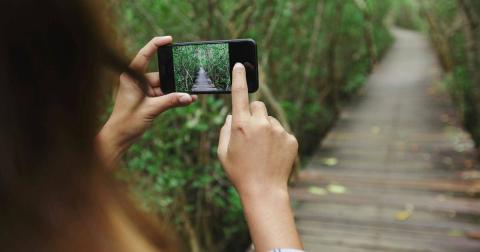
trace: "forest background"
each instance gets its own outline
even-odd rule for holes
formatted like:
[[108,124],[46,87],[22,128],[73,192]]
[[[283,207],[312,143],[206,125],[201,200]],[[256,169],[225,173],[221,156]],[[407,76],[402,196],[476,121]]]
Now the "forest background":
[[[132,55],[153,36],[172,35],[175,42],[243,38],[252,38],[257,41],[260,67],[260,90],[251,98],[265,101],[271,114],[278,118],[285,127],[296,135],[301,145],[296,169],[300,169],[335,121],[343,105],[359,92],[375,65],[393,42],[389,29],[394,25],[421,31],[429,35],[445,71],[443,87],[451,94],[466,127],[478,146],[480,142],[480,90],[480,1],[469,0],[268,0],[109,0],[110,7],[116,14],[118,32],[124,40],[127,52]],[[229,96],[201,95],[199,102],[186,108],[176,109],[162,115],[136,145],[131,148],[125,158],[125,166],[118,176],[132,184],[132,193],[145,209],[167,220],[184,241],[184,251],[244,251],[250,242],[238,196],[226,178],[216,157],[216,150],[219,130],[230,110]],[[153,63],[151,70],[157,69]]]

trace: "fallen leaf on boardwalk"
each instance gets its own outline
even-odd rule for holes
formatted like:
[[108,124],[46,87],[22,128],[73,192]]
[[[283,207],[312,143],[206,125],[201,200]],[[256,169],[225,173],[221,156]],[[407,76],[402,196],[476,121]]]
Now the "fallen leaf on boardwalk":
[[319,195],[319,196],[326,195],[327,193],[327,191],[323,188],[315,186],[310,186],[308,190],[310,194]]
[[462,178],[466,180],[469,180],[480,179],[480,172],[475,170],[471,170],[469,171],[464,171],[460,173]]
[[346,192],[347,190],[344,186],[336,184],[330,184],[327,186],[327,190],[331,193],[338,194],[342,194]]
[[334,166],[338,164],[338,159],[334,157],[329,157],[331,158],[327,158],[323,159],[322,163],[325,165],[330,166]]
[[375,135],[376,135],[380,134],[381,130],[382,129],[378,126],[373,126],[371,129],[371,133]]
[[468,238],[473,239],[480,240],[480,231],[473,231],[471,232],[467,232],[466,235]]
[[414,210],[414,206],[411,204],[407,203],[405,206],[405,210],[400,211],[395,214],[395,220],[400,221],[405,221],[409,219],[413,213]]
[[404,221],[408,219],[412,214],[412,212],[405,210],[404,210],[397,212],[395,215],[395,220],[400,221]]
[[465,236],[465,232],[461,230],[453,229],[455,230],[451,230],[448,232],[448,236],[455,237],[461,237]]
[[480,193],[480,181],[476,181],[468,188],[467,193],[473,196],[474,195]]
[[470,159],[466,159],[468,160],[464,160],[464,164],[465,168],[470,169],[474,167],[474,161]]

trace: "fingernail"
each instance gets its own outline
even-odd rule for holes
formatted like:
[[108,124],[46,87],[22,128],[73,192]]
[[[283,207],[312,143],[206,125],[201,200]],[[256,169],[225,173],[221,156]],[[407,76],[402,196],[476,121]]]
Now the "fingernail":
[[180,102],[183,103],[187,103],[191,102],[191,96],[186,94],[185,95],[181,95],[179,99]]
[[236,71],[240,71],[244,70],[244,68],[243,64],[239,63],[237,63],[235,64],[233,69]]
[[231,121],[232,117],[232,115],[227,115],[227,118],[226,119],[228,122]]
[[167,40],[173,40],[172,36],[157,36],[156,39],[164,41]]

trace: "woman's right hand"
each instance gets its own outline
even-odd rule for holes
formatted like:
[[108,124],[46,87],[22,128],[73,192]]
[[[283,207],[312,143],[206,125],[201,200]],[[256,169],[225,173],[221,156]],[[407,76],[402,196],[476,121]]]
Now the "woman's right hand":
[[297,155],[298,144],[296,138],[287,132],[275,118],[268,115],[265,103],[255,101],[249,104],[248,91],[245,76],[245,70],[242,64],[236,64],[233,69],[232,102],[232,115],[227,116],[226,121],[220,133],[218,156],[224,167],[229,178],[240,193],[258,190],[263,192],[270,190],[286,190],[289,176],[295,159]]
[[276,119],[268,115],[265,105],[261,102],[253,102],[249,104],[248,92],[245,69],[242,64],[237,63],[234,67],[232,75],[232,115],[227,117],[226,121],[220,133],[218,155],[227,175],[239,193],[242,202],[252,238],[257,251],[267,251],[277,248],[290,248],[301,249],[302,247],[296,230],[288,194],[288,179],[295,159],[297,155],[298,145],[296,138],[287,132]]

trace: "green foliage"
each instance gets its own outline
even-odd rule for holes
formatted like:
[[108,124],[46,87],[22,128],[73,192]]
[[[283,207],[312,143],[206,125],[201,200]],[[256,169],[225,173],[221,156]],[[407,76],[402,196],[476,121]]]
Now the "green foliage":
[[[416,0],[406,0],[394,2],[395,15],[394,19],[396,25],[404,28],[416,30],[420,30],[425,23],[423,19],[418,15],[418,11],[420,3]],[[453,3],[455,1],[448,0]]]
[[[202,103],[170,111],[154,124],[152,128],[144,134],[140,141],[131,148],[126,157],[126,169],[121,172],[121,177],[135,185],[133,189],[139,200],[148,211],[163,216],[181,230],[185,230],[187,226],[195,226],[209,231],[219,243],[211,245],[212,251],[222,251],[229,246],[228,242],[235,241],[245,229],[245,224],[241,216],[242,212],[239,197],[224,175],[221,167],[216,160],[216,141],[219,130],[227,113],[223,100],[208,96]],[[199,232],[198,239],[208,239]],[[207,138],[216,140],[207,142]],[[243,235],[244,243],[247,237]]]
[[194,83],[201,64],[195,55],[197,55],[195,46],[182,46],[178,47],[173,47],[174,76],[175,80],[176,90],[185,92],[191,90]]
[[421,9],[421,16],[425,19],[433,22],[425,22],[424,29],[426,29],[430,35],[432,42],[447,73],[444,82],[448,90],[462,117],[464,126],[470,133],[477,146],[480,146],[480,107],[478,106],[480,97],[480,76],[478,73],[480,62],[480,54],[477,52],[480,47],[480,31],[477,27],[480,20],[480,1],[452,1],[442,0],[440,1],[425,1]]
[[209,45],[202,45],[205,49],[205,55],[204,59],[205,61],[202,65],[205,69],[208,75],[211,79],[214,85],[218,88],[224,90],[230,90],[230,77],[229,55],[228,44],[211,44]]

